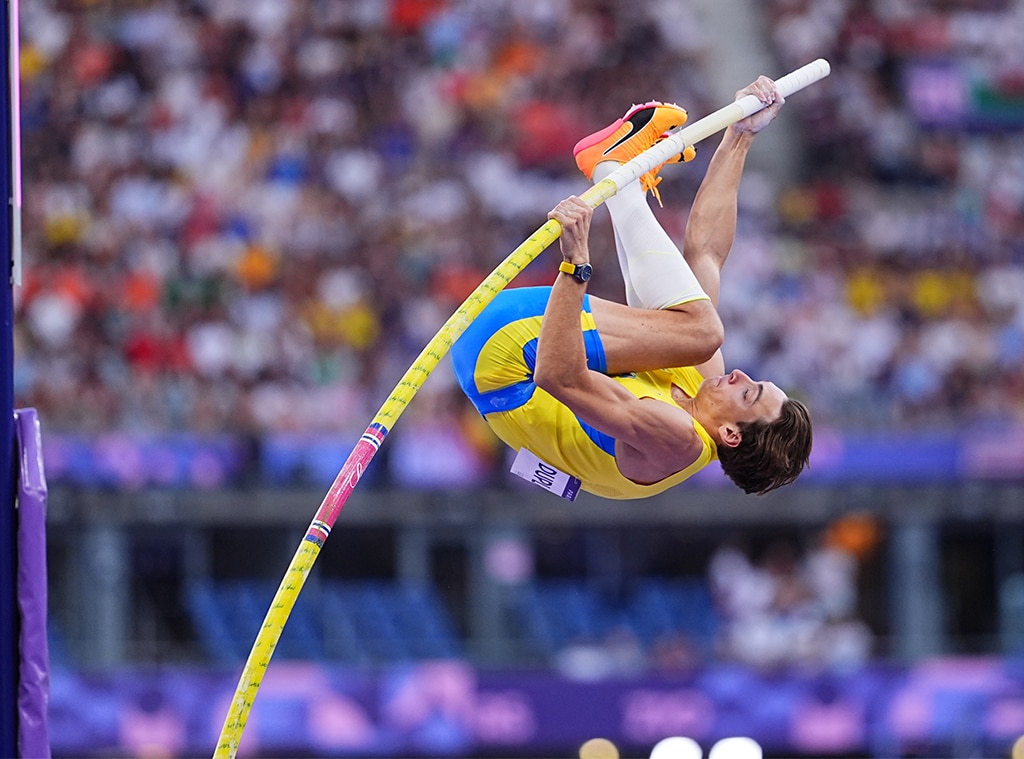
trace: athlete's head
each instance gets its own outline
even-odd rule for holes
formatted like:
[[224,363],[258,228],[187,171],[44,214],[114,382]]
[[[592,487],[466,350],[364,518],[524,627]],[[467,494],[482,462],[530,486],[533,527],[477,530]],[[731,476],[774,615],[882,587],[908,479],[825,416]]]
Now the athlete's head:
[[783,391],[771,382],[758,382],[737,370],[725,375],[705,380],[698,395],[698,406],[702,409],[701,420],[717,438],[719,459],[723,470],[733,482],[747,493],[763,494],[794,481],[808,463],[812,444],[812,427],[808,409],[802,402],[787,397]]
[[783,403],[778,418],[739,423],[742,439],[735,447],[719,446],[718,455],[723,470],[733,482],[747,493],[763,494],[795,481],[808,462],[812,444],[812,427],[808,409],[802,402],[788,397]]

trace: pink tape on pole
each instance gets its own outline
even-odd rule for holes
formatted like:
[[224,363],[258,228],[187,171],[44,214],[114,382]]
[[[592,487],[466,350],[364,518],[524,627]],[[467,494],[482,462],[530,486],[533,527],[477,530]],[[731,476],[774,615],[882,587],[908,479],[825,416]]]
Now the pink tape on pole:
[[353,491],[367,469],[372,459],[383,443],[388,433],[387,428],[378,423],[372,423],[365,431],[346,461],[327,494],[304,539],[321,545],[329,533],[349,496]]

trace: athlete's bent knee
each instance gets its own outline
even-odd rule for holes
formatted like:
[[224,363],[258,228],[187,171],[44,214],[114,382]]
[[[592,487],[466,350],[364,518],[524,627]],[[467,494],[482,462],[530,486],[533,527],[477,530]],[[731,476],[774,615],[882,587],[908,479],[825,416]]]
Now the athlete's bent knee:
[[716,309],[711,301],[702,299],[685,304],[679,308],[684,309],[689,313],[691,320],[688,330],[687,339],[692,350],[703,357],[700,362],[710,359],[722,346],[724,339],[724,326]]

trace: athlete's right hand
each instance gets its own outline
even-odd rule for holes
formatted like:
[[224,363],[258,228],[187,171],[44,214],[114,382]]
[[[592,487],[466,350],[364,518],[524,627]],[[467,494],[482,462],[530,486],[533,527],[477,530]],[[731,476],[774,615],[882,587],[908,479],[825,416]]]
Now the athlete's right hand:
[[560,248],[564,260],[576,265],[585,263],[589,263],[589,250],[588,241],[593,212],[593,208],[576,196],[570,196],[558,204],[548,215],[548,219],[554,219],[561,224]]
[[766,76],[762,75],[754,82],[736,93],[735,99],[739,100],[748,95],[755,95],[767,107],[735,123],[732,128],[738,132],[747,132],[754,134],[759,132],[775,119],[785,101],[785,97],[778,91],[775,81]]

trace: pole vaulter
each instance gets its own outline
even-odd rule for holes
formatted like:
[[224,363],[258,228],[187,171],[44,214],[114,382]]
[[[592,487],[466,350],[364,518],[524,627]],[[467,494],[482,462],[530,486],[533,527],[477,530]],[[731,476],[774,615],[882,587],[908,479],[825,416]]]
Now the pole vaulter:
[[[346,501],[403,411],[451,347],[486,306],[532,261],[561,235],[561,224],[549,219],[492,271],[469,296],[429,342],[384,403],[357,443],[332,484],[308,528],[281,582],[247,659],[217,743],[213,759],[234,759],[260,685],[287,620],[306,579]],[[620,167],[579,197],[595,209],[622,188],[696,143],[763,109],[765,105],[756,96],[748,95],[680,129]],[[825,59],[818,59],[776,80],[777,91],[786,97],[829,75],[831,66]]]

